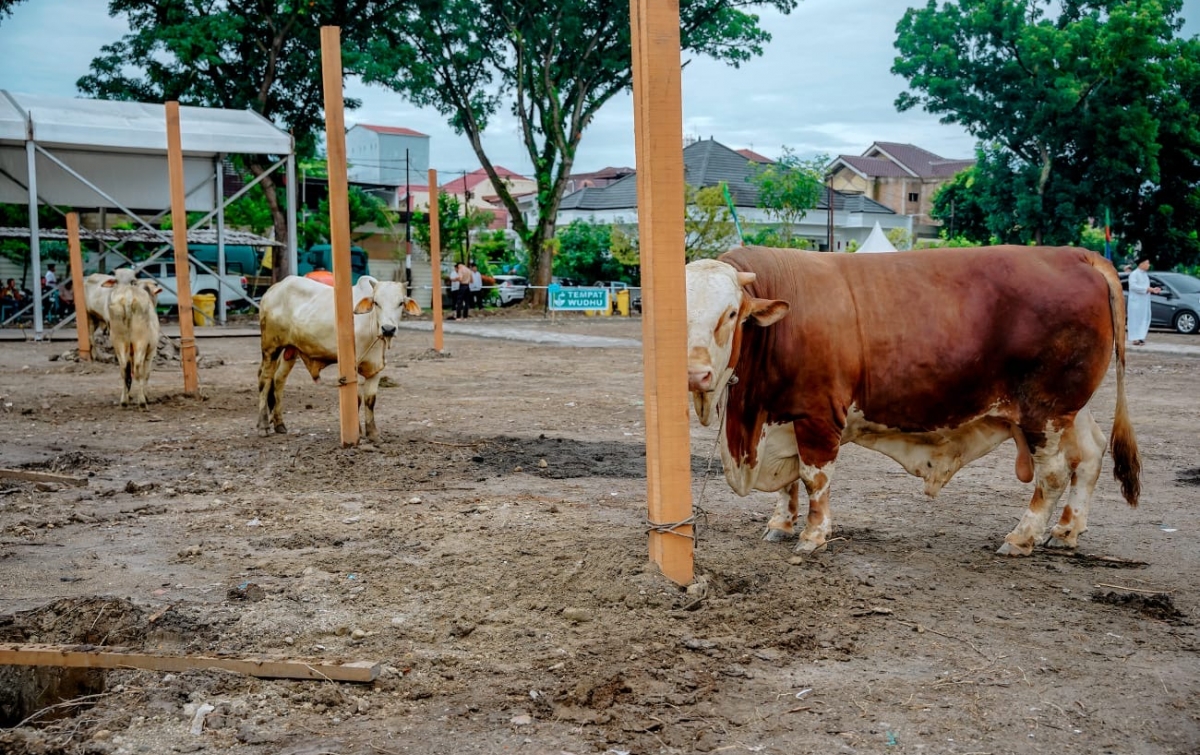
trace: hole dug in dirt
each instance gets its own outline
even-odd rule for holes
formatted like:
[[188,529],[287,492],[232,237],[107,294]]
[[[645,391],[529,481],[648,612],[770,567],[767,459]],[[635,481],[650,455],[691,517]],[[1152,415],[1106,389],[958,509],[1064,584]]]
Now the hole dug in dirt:
[[[146,620],[142,611],[127,601],[113,598],[90,597],[78,599],[64,599],[40,608],[0,617],[0,642],[22,644],[46,644],[112,646],[140,646],[145,636]],[[39,724],[75,716],[90,706],[106,688],[107,671],[97,669],[47,667],[4,666],[0,668],[0,728],[11,728],[25,723]]]
[[1186,615],[1176,608],[1171,597],[1164,593],[1146,594],[1148,595],[1126,593],[1095,591],[1091,597],[1092,601],[1125,608],[1148,618],[1160,620],[1175,625],[1189,625]]

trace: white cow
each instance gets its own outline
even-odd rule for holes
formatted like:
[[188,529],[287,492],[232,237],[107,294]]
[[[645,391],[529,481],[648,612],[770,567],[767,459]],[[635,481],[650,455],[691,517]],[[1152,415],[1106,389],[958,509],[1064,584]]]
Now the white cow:
[[114,275],[99,284],[109,292],[102,310],[107,318],[112,344],[123,378],[121,405],[128,406],[132,399],[141,409],[147,406],[146,387],[160,337],[160,329],[156,308],[156,295],[163,289],[152,282],[139,280],[131,269],[124,268],[116,271]]
[[[283,419],[282,399],[285,382],[299,356],[316,382],[323,368],[337,362],[337,340],[333,287],[309,278],[289,276],[267,290],[260,303],[260,318],[262,359],[259,376],[259,414],[257,426],[260,436],[287,432]],[[366,437],[373,442],[379,441],[374,412],[379,380],[386,364],[385,355],[404,313],[420,314],[420,306],[407,295],[402,282],[381,282],[369,276],[362,276],[353,288],[356,370],[360,377],[359,402],[363,410]]]
[[89,327],[89,336],[94,337],[95,332],[100,329],[108,330],[108,298],[112,287],[116,280],[114,276],[106,273],[94,273],[85,277],[84,288],[84,295],[85,309]]

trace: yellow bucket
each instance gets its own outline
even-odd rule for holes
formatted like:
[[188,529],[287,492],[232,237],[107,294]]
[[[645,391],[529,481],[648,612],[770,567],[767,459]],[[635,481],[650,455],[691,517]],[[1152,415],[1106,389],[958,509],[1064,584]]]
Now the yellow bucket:
[[630,291],[627,289],[620,289],[616,295],[616,308],[618,313],[622,316],[629,316]]
[[195,326],[211,326],[215,324],[215,312],[217,297],[211,294],[197,294],[192,297],[193,311],[193,321]]

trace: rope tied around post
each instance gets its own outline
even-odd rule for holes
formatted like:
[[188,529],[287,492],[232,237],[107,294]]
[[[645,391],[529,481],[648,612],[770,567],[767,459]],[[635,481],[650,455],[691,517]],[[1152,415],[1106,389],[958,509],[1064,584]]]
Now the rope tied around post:
[[696,522],[696,517],[694,514],[681,521],[673,523],[654,523],[647,518],[646,522],[647,526],[647,532],[656,532],[660,534],[671,534],[691,540],[696,540],[695,534],[688,534],[677,531],[679,527],[690,526],[694,526]]

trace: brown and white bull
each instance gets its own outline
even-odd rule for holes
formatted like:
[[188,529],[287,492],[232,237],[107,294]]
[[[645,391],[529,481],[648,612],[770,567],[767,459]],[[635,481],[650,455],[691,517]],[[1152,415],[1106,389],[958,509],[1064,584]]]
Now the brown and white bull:
[[[139,280],[131,269],[123,268],[99,283],[99,290],[108,293],[106,298],[96,296],[97,308],[105,314],[111,341],[123,380],[123,387],[120,404],[127,407],[131,402],[143,409],[147,406],[146,388],[159,343],[160,327],[156,309],[156,296],[162,289],[151,281]],[[93,291],[85,290],[85,304],[91,317]],[[95,276],[90,276],[85,288]]]
[[[289,276],[268,289],[260,302],[260,320],[262,355],[259,377],[259,414],[257,427],[261,436],[287,432],[283,419],[282,399],[284,386],[297,358],[302,359],[315,383],[324,367],[337,362],[337,339],[333,287],[309,278]],[[374,411],[379,381],[386,362],[386,354],[404,313],[420,314],[420,306],[407,296],[402,282],[381,282],[369,276],[362,276],[353,288],[356,371],[360,376],[359,403],[363,411],[365,436],[374,443],[379,440]]]
[[1106,439],[1087,407],[1115,353],[1117,394],[1112,443],[1114,474],[1129,505],[1136,506],[1140,490],[1140,459],[1124,396],[1125,314],[1119,280],[1110,262],[1084,249],[1003,246],[966,250],[931,250],[879,255],[834,254],[748,247],[687,265],[688,377],[695,411],[704,426],[724,414],[720,443],[725,476],[735,493],[783,492],[765,536],[770,541],[792,534],[799,514],[799,484],[804,484],[809,504],[797,551],[821,548],[831,533],[829,490],[840,445],[853,443],[882,452],[925,481],[925,492],[933,497],[959,469],[1012,438],[1017,446],[1016,477],[1036,484],[1027,510],[998,551],[1008,555],[1030,555],[1064,492],[1068,494],[1058,524],[1050,532],[1050,545],[1073,548],[1086,526],[1089,504],[1100,473]]

